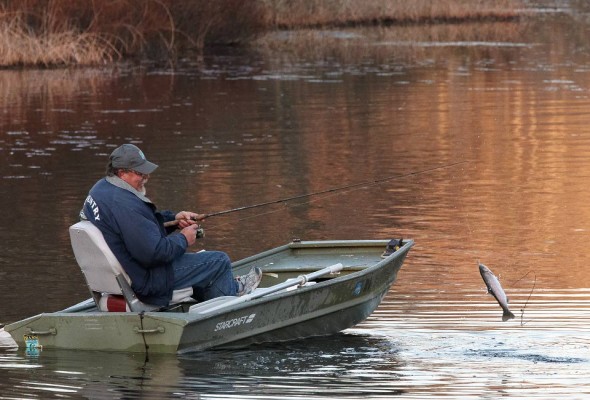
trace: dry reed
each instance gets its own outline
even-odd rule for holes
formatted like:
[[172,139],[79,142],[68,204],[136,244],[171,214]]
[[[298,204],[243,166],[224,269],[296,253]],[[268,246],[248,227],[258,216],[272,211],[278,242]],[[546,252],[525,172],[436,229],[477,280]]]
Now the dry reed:
[[53,32],[45,32],[38,34],[32,34],[25,15],[20,13],[11,14],[7,13],[0,13],[0,66],[38,65],[43,66],[74,64],[96,64],[114,59],[116,52],[100,35],[89,33],[78,33],[71,29],[65,29]]

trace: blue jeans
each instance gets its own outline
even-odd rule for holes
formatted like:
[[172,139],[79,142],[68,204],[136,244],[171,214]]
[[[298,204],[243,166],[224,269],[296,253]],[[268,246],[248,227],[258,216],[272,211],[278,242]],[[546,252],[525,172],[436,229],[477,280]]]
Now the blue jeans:
[[174,289],[181,289],[189,287],[193,287],[193,297],[198,301],[204,301],[221,296],[235,296],[237,293],[238,285],[234,278],[231,268],[231,261],[226,253],[217,251],[205,251],[196,253],[186,253],[181,257],[173,261],[172,266],[174,270]]

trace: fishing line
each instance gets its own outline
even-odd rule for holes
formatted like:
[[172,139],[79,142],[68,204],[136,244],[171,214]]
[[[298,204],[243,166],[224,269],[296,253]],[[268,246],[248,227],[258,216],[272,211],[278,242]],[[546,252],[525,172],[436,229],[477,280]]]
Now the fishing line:
[[[468,161],[462,161],[404,174],[391,176],[379,179],[371,180],[343,186],[327,189],[316,192],[303,194],[287,198],[275,200],[247,206],[239,207],[227,210],[206,214],[205,218],[227,214],[270,205],[284,203],[314,196],[326,195],[314,200],[310,200],[288,205],[286,203],[284,208],[269,211],[238,219],[240,221],[260,217],[282,211],[286,208],[291,208],[313,203],[328,198],[349,193],[381,184],[388,181],[415,176],[442,169],[450,168],[462,164],[470,162]],[[229,224],[229,223],[214,225],[210,227],[222,226]]]
[[532,287],[528,297],[523,307],[520,311],[521,311],[521,326],[524,326],[525,324],[523,320],[524,318],[524,312],[532,295],[536,285],[536,275],[537,274],[532,271],[528,271],[523,277],[519,279],[516,283],[525,278],[529,273],[533,272],[534,276],[533,286]]
[[522,280],[525,278],[532,272],[535,273],[532,271],[528,271],[527,273],[517,280],[512,283],[511,286],[515,286],[517,284]]

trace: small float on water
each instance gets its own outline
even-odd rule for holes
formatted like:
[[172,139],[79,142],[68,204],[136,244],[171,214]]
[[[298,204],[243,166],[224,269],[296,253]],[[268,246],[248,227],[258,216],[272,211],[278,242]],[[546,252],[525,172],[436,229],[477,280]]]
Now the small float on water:
[[286,341],[310,337],[334,334],[362,322],[375,310],[394,282],[406,256],[415,242],[411,240],[296,241],[246,258],[233,264],[234,273],[238,275],[246,272],[253,266],[261,267],[264,274],[260,286],[251,294],[239,297],[227,296],[197,303],[185,293],[175,293],[174,304],[162,309],[141,303],[131,291],[128,278],[104,241],[101,233],[89,222],[79,222],[70,228],[73,250],[93,297],[59,312],[43,313],[5,326],[5,331],[9,333],[19,346],[28,350],[61,349],[164,353],[182,353],[214,348],[242,347],[257,343]]

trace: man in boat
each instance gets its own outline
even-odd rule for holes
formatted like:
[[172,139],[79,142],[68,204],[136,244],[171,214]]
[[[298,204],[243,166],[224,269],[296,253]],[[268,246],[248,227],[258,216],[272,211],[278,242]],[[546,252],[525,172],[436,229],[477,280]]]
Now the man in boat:
[[[131,279],[133,291],[142,302],[159,306],[167,306],[171,300],[173,290],[193,287],[193,298],[200,302],[217,297],[248,294],[259,285],[262,275],[260,268],[255,267],[246,275],[233,278],[230,259],[226,253],[218,251],[186,252],[187,248],[195,243],[199,226],[198,222],[204,219],[205,215],[187,211],[158,211],[154,203],[146,197],[146,182],[158,166],[147,160],[142,151],[134,144],[124,144],[114,150],[110,156],[105,177],[101,179],[92,187],[80,213],[81,218],[91,221],[102,233],[106,242]],[[179,221],[176,225],[164,228],[164,222]]]

